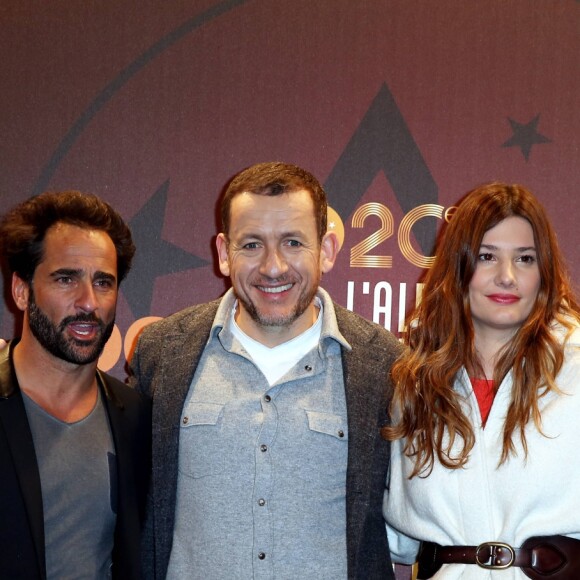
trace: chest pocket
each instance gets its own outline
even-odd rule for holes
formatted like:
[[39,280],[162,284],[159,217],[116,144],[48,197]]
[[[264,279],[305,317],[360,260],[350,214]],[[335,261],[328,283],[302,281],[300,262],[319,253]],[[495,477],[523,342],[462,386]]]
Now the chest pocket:
[[308,431],[305,435],[304,443],[302,447],[303,452],[302,459],[304,471],[312,473],[307,477],[316,477],[319,481],[335,482],[343,486],[346,475],[348,452],[348,435],[347,420],[345,416],[310,410],[305,410],[307,419]]
[[345,420],[341,416],[332,414],[306,410],[309,429],[315,432],[332,436],[340,440],[348,441],[348,432]]
[[198,478],[221,473],[225,468],[225,461],[220,434],[223,422],[224,408],[222,404],[199,402],[190,402],[185,409],[181,422],[179,449],[179,471],[193,478]]

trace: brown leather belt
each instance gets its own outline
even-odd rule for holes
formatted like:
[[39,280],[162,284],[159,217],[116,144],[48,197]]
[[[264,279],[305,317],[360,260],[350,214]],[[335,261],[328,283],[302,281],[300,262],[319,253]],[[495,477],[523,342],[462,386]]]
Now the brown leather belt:
[[489,570],[500,570],[515,566],[520,567],[527,576],[535,580],[569,580],[580,579],[580,541],[562,535],[532,537],[525,541],[521,548],[514,548],[503,542],[486,542],[476,546],[442,546],[429,542],[423,542],[419,556],[419,564],[418,579],[430,578],[445,564],[467,564],[476,565]]

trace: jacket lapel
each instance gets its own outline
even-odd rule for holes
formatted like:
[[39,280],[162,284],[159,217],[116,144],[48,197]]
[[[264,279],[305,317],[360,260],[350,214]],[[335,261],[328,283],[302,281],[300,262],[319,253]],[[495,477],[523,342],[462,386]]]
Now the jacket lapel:
[[357,469],[353,471],[350,468],[355,458],[358,465],[369,465],[372,461],[374,450],[370,442],[374,441],[376,435],[379,401],[376,394],[380,390],[373,388],[366,388],[368,381],[373,379],[373,369],[382,364],[377,358],[376,350],[371,345],[375,332],[367,326],[358,326],[354,328],[351,321],[339,306],[335,305],[338,325],[341,332],[352,347],[351,352],[343,348],[342,353],[343,370],[347,405],[349,430],[349,473],[347,477],[347,500],[350,493],[361,493],[365,490],[367,483],[364,470]]
[[349,428],[348,457],[346,488],[346,512],[347,556],[349,568],[349,577],[358,578],[360,550],[365,550],[365,527],[368,523],[366,519],[372,502],[373,484],[372,468],[375,462],[379,410],[383,402],[378,397],[381,390],[372,385],[373,381],[384,380],[382,376],[376,376],[374,369],[381,368],[386,362],[379,360],[380,355],[372,345],[376,332],[367,326],[358,326],[353,318],[339,306],[335,305],[338,325],[341,332],[351,346],[353,350],[342,349],[342,359]]
[[24,501],[34,544],[39,568],[42,578],[46,578],[45,563],[44,522],[41,485],[34,445],[22,397],[11,362],[11,352],[15,343],[11,343],[9,347],[3,350],[0,355],[0,423],[3,427]]
[[131,452],[130,445],[130,438],[127,432],[129,426],[123,416],[123,405],[109,385],[106,376],[97,369],[97,378],[101,394],[101,399],[107,413],[111,430],[117,462],[118,478],[119,478],[125,465],[123,459],[129,457]]
[[101,395],[101,399],[108,418],[112,436],[116,468],[115,470],[116,480],[116,490],[117,496],[115,501],[117,513],[117,525],[122,522],[121,514],[127,510],[119,510],[120,502],[126,503],[133,501],[133,497],[126,497],[122,495],[128,477],[129,490],[133,487],[130,467],[131,450],[130,443],[131,439],[128,429],[130,427],[126,419],[123,415],[124,408],[122,403],[111,388],[105,375],[101,372],[97,370],[97,379]]

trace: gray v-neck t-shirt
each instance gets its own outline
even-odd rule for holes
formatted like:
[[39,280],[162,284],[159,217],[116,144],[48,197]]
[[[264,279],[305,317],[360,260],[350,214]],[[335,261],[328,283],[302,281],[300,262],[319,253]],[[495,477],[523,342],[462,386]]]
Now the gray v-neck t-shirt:
[[114,446],[107,416],[99,391],[96,405],[88,416],[74,423],[65,423],[49,414],[24,393],[23,398],[34,442],[41,482],[44,518],[47,577],[51,579],[68,580],[110,579],[117,506],[116,463]]

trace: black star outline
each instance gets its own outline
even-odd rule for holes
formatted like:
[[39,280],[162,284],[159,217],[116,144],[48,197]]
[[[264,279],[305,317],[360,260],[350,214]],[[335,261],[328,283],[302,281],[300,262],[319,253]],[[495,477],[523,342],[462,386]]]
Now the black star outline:
[[527,163],[529,158],[532,146],[538,144],[551,143],[551,140],[537,131],[537,126],[541,115],[539,114],[526,124],[520,123],[508,117],[513,133],[512,137],[503,143],[501,147],[520,147],[522,153]]
[[141,209],[133,217],[129,222],[137,250],[130,273],[125,281],[121,284],[121,289],[135,317],[140,318],[150,315],[155,278],[165,275],[206,266],[209,262],[182,249],[162,239],[162,233],[169,186],[168,179],[157,190]]

